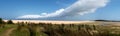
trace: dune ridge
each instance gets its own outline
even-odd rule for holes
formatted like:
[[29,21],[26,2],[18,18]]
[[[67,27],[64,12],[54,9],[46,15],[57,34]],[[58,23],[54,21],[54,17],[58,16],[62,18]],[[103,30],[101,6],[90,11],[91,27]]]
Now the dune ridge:
[[[77,23],[75,24],[80,23],[87,23],[96,22],[94,21],[57,21],[45,20],[11,20],[15,23],[22,22],[26,22],[39,23],[47,23],[60,24],[68,24]],[[9,20],[4,20],[6,22]]]

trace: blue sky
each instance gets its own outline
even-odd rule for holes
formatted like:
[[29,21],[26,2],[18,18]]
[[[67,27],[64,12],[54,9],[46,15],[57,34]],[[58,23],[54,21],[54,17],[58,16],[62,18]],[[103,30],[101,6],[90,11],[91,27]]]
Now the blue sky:
[[100,19],[113,20],[120,20],[120,9],[119,11],[120,7],[120,4],[119,6],[120,0],[110,0],[110,1],[107,6],[96,11],[98,18]]
[[[55,10],[59,10],[63,8],[64,9],[70,6],[77,1],[79,0],[0,0],[0,17],[4,18],[5,19],[11,19],[16,18],[20,16],[29,15],[41,15],[41,13],[53,13],[57,11]],[[109,4],[108,2],[107,5],[101,8],[99,8],[93,13],[91,13],[80,16],[74,15],[76,16],[62,18],[60,19],[60,18],[59,16],[59,20],[89,20],[99,19],[112,20],[120,20],[120,9],[119,11],[120,7],[120,4],[119,6],[120,0],[110,0]],[[68,16],[71,16],[71,13],[74,13],[72,12],[70,13],[66,13],[70,15]],[[56,18],[51,18],[54,19],[56,20]],[[48,17],[47,19],[49,19]]]

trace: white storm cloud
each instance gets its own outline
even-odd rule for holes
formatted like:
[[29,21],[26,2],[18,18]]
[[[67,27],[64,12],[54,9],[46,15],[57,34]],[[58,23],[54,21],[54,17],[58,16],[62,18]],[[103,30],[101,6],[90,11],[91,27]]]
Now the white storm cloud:
[[17,17],[19,18],[50,18],[53,17],[51,18],[56,17],[72,17],[78,15],[82,16],[83,15],[91,13],[93,13],[98,9],[106,6],[109,1],[110,0],[79,0],[77,1],[70,6],[64,9],[60,9],[52,13],[43,13],[39,15],[27,15]]

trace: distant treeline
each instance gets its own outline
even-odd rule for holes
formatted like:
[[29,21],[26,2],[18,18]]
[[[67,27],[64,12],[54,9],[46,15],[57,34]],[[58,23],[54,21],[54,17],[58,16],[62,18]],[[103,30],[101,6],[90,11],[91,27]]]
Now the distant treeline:
[[12,20],[8,20],[6,23],[1,17],[0,20],[0,24],[14,24]]
[[120,22],[120,21],[110,20],[95,20],[93,21],[98,21],[109,22]]

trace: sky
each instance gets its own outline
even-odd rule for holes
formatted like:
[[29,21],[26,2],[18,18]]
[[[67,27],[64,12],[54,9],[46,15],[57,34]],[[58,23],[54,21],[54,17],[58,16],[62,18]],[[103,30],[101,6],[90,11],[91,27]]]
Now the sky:
[[45,20],[96,20],[100,19],[107,20],[120,20],[120,12],[119,8],[120,10],[120,4],[119,6],[120,0],[0,0],[0,17],[4,19],[37,19],[42,20],[40,19]]

